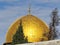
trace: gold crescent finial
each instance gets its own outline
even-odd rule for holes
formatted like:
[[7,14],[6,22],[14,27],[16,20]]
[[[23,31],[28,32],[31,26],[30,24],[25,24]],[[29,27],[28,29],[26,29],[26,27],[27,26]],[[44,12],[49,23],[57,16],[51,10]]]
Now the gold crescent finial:
[[29,1],[29,3],[28,14],[31,14],[31,1]]

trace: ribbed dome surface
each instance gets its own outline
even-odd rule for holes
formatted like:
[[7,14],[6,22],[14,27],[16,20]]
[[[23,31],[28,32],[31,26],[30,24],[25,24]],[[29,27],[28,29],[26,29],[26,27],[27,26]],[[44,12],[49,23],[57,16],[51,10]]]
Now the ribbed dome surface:
[[[23,30],[25,36],[28,36],[28,41],[31,42],[38,42],[42,40],[43,38],[44,41],[49,39],[48,38],[47,36],[49,32],[48,26],[41,20],[36,17],[32,15],[25,15],[27,16],[23,16],[23,17],[18,19],[14,22],[13,23],[9,28],[6,36],[6,42],[12,42],[12,38],[13,36],[16,32],[18,28],[20,21],[21,20],[22,20]],[[45,34],[45,35],[44,36],[44,34]]]

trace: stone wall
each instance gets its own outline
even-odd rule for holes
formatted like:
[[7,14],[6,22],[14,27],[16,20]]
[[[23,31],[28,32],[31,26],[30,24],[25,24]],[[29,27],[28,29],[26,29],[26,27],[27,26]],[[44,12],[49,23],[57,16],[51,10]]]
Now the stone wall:
[[50,40],[52,41],[48,41],[40,42],[32,43],[20,44],[14,44],[17,45],[60,45],[60,40]]

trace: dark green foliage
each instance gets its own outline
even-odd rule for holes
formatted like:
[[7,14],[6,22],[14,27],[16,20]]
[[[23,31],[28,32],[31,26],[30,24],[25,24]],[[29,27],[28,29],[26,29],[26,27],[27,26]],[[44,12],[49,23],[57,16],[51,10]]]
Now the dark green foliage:
[[57,30],[56,25],[57,27],[59,23],[57,22],[59,22],[58,19],[59,21],[58,12],[57,8],[55,8],[52,13],[51,17],[51,21],[49,26],[50,28],[49,36],[49,40],[55,40],[53,39],[57,38]]
[[17,30],[15,35],[13,37],[12,44],[19,44],[24,43],[28,43],[27,37],[25,38],[23,31],[22,21],[21,21],[19,26]]

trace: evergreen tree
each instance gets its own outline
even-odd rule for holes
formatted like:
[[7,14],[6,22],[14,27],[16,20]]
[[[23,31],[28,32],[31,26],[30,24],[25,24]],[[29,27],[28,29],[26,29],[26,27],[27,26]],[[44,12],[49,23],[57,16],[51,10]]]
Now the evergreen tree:
[[15,35],[13,37],[12,44],[16,44],[27,43],[28,42],[27,37],[25,38],[23,31],[22,20],[21,20],[20,24]]
[[56,38],[57,36],[57,31],[56,26],[58,26],[59,22],[58,12],[57,8],[55,8],[52,13],[51,17],[51,21],[49,26],[50,28],[50,30],[49,35],[50,33],[49,39],[51,40]]

